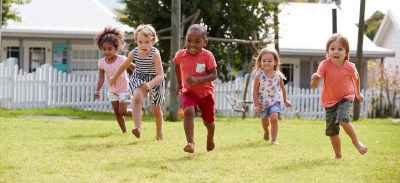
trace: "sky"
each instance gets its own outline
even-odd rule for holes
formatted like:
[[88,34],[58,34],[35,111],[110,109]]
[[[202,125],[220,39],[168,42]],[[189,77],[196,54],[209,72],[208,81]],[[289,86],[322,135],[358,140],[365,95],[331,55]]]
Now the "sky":
[[[373,13],[379,10],[380,11],[384,14],[386,14],[388,10],[389,9],[394,7],[393,5],[394,3],[398,4],[398,0],[365,0],[365,14],[364,16],[365,20],[369,18],[373,15]],[[345,13],[350,18],[352,22],[357,23],[358,23],[359,18],[360,6],[360,0],[341,0],[341,6],[343,13]]]
[[[398,0],[364,0],[366,1],[365,14],[365,20],[371,17],[375,11],[380,11],[385,14],[387,13],[388,9],[393,7],[393,4],[398,2]],[[357,23],[358,23],[359,12],[360,6],[360,0],[341,0],[341,4],[342,10],[351,20],[352,22]],[[99,1],[106,5],[105,6],[112,10],[113,8],[117,8],[121,9],[125,6],[117,1],[119,0],[101,0]]]
[[105,6],[111,10],[113,10],[115,8],[121,9],[124,8],[125,5],[118,2],[118,0],[101,0],[99,1],[105,5]]

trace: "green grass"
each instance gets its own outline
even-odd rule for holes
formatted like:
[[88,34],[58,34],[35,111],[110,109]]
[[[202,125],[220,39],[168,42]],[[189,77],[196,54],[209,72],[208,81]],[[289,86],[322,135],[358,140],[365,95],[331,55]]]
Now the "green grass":
[[[23,111],[9,115],[10,111],[0,110],[0,182],[400,182],[400,123],[395,123],[388,119],[364,119],[353,123],[362,142],[369,147],[369,152],[363,156],[358,153],[345,133],[341,131],[343,158],[339,160],[332,160],[333,151],[328,138],[324,135],[325,121],[314,121],[281,119],[278,136],[279,146],[273,146],[263,140],[263,134],[260,119],[217,118],[215,139],[216,149],[208,153],[205,148],[206,130],[201,121],[197,118],[195,129],[196,153],[186,154],[182,149],[186,142],[182,122],[164,122],[164,141],[155,141],[155,125],[151,117],[145,117],[142,138],[137,139],[131,134],[121,134],[112,113],[94,113],[98,120],[83,120],[86,112],[63,109],[65,115],[75,116],[75,119],[54,119],[20,118],[21,113],[29,114]],[[133,126],[132,119],[127,117],[127,125],[130,130]],[[43,113],[33,112],[28,115],[43,115]],[[58,109],[54,109],[50,115],[55,115]]]

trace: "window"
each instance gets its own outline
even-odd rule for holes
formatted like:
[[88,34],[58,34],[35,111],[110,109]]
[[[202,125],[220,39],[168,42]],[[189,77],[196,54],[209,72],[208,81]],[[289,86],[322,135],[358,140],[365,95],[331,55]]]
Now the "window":
[[29,60],[31,61],[30,64],[29,68],[29,72],[34,72],[38,68],[45,63],[45,59],[46,49],[45,47],[29,47]]
[[286,78],[286,80],[284,80],[284,83],[285,85],[288,84],[292,86],[293,86],[294,78],[294,64],[281,64],[281,72],[283,73]]
[[84,70],[97,70],[97,65],[98,61],[101,57],[101,53],[98,49],[94,50],[81,48],[73,48],[72,53],[72,69],[73,71]]
[[6,58],[11,58],[9,57],[17,58],[18,60],[18,65],[20,65],[20,57],[19,59],[20,55],[20,49],[19,47],[11,46],[7,46],[6,49]]

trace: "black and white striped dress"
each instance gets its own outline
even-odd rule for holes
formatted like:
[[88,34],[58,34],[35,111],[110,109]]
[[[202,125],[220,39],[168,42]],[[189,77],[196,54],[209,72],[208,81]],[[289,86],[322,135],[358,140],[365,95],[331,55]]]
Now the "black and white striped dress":
[[[134,60],[136,67],[135,71],[130,78],[130,82],[129,85],[132,92],[138,87],[140,87],[143,83],[147,83],[154,79],[156,76],[156,72],[155,65],[152,60],[153,57],[156,52],[158,52],[158,49],[154,47],[153,48],[150,52],[148,56],[144,58],[140,58],[139,55],[137,47],[132,50],[134,54]],[[149,92],[150,95],[152,99],[151,104],[154,106],[160,106],[165,100],[165,83],[164,78],[160,83],[152,88]]]

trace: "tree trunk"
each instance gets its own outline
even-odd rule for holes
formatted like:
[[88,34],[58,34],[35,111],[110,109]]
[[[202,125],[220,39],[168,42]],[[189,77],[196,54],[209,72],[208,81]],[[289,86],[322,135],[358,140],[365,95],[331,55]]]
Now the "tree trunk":
[[180,33],[181,1],[179,0],[172,0],[171,22],[171,33],[172,37],[171,42],[170,59],[171,58],[169,77],[170,81],[169,96],[170,100],[169,103],[169,120],[172,121],[178,121],[178,99],[176,95],[175,96],[177,85],[177,80],[175,70],[175,65],[172,61],[174,57],[176,52],[179,50],[180,46]]
[[[364,24],[365,4],[365,0],[361,0],[360,5],[360,14],[359,18],[358,35],[357,52],[357,56],[356,67],[359,72],[360,89],[363,89],[363,82],[361,82],[361,78],[360,78],[363,74],[362,64],[363,48],[363,42],[364,28]],[[356,97],[354,101],[353,112],[353,120],[357,121],[359,119],[360,113],[360,103]]]

